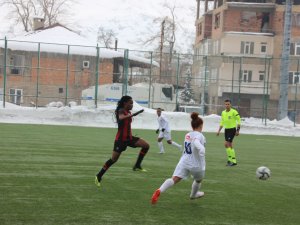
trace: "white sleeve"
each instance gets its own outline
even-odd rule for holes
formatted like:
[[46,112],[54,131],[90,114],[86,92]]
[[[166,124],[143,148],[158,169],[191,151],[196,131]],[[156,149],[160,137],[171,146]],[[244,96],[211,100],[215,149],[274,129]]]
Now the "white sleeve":
[[198,138],[197,137],[194,141],[194,145],[197,150],[199,150],[199,154],[200,156],[204,156],[205,154],[205,148],[202,144]]

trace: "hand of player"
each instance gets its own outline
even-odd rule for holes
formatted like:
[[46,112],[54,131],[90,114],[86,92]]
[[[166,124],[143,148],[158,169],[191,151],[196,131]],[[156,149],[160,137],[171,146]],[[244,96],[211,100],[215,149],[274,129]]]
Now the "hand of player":
[[239,136],[239,131],[236,131],[236,132],[235,136]]
[[220,132],[218,131],[216,135],[217,136],[219,136]]
[[159,129],[158,129],[155,131],[157,135],[159,133]]
[[166,130],[164,128],[160,131],[164,132]]
[[136,116],[144,111],[144,109],[143,109],[141,110],[140,110],[132,114],[132,116]]

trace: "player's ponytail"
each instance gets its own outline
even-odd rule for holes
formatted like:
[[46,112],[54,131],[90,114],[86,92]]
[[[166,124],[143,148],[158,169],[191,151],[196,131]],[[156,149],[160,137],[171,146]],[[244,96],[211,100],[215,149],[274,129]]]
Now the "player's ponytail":
[[195,129],[203,125],[203,120],[199,117],[199,113],[195,112],[192,112],[191,115],[191,120],[192,118],[191,125],[193,129]]

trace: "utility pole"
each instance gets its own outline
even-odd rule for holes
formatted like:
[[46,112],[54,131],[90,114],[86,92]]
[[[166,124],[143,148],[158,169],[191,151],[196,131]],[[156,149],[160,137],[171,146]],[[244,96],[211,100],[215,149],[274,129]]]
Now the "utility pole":
[[286,0],[285,13],[284,23],[283,44],[281,60],[280,77],[280,95],[279,99],[278,116],[278,120],[280,120],[286,117],[287,117],[288,107],[288,96],[289,74],[289,65],[290,43],[291,30],[292,8],[292,0]]
[[162,63],[163,51],[164,37],[165,23],[165,19],[164,19],[161,24],[161,36],[160,51],[160,69],[159,67],[160,74],[159,72],[160,79],[161,81],[162,73]]

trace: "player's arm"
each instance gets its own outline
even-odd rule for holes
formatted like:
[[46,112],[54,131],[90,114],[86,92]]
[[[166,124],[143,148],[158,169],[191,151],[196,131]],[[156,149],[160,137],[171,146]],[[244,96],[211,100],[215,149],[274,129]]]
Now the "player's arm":
[[199,139],[196,138],[194,141],[194,146],[198,151],[200,156],[204,156],[205,154],[205,149],[204,144],[203,146]]
[[129,113],[127,114],[124,113],[124,110],[119,110],[118,116],[119,118],[119,120],[123,120],[127,118],[135,116],[143,112],[145,110],[143,109],[141,110],[140,110],[132,114]]
[[223,112],[221,115],[221,119],[219,128],[217,132],[217,136],[219,136],[221,129],[222,131],[224,121],[223,120]]
[[239,133],[241,126],[241,119],[239,114],[236,110],[236,116],[235,114],[237,124],[236,131],[236,136],[240,135],[239,134]]

